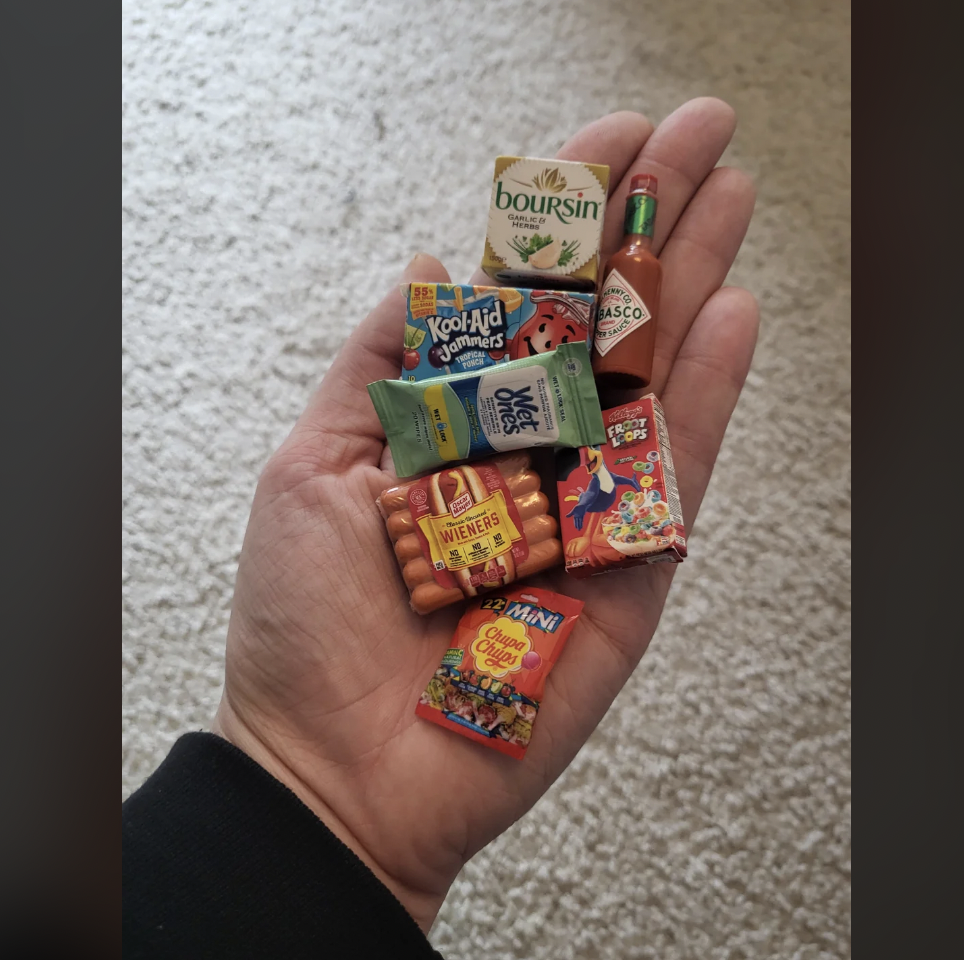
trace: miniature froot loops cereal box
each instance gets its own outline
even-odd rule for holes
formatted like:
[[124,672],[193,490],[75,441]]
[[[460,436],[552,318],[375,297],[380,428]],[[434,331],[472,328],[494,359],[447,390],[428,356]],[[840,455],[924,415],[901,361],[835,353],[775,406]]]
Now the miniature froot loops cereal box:
[[550,352],[560,344],[581,341],[592,349],[595,294],[538,289],[433,283],[411,283],[402,287],[407,309],[400,380],[417,381],[441,375],[476,371],[501,363]]
[[602,412],[608,442],[556,454],[558,500],[567,574],[584,577],[623,567],[658,562],[681,562],[687,556],[686,540],[669,440],[662,409],[657,399],[652,394],[638,401]]
[[451,644],[416,705],[416,715],[519,760],[523,758],[529,745],[549,672],[556,662],[583,607],[583,602],[538,588],[523,586],[474,602],[461,618]]

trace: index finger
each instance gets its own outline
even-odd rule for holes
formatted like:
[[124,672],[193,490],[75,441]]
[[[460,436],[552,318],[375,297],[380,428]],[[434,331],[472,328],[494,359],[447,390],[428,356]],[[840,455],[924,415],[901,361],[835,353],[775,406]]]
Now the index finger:
[[633,176],[644,173],[656,175],[658,179],[659,204],[653,240],[653,252],[658,255],[680,216],[700,186],[713,169],[732,138],[736,124],[735,112],[728,104],[716,98],[700,97],[686,102],[661,122],[622,177],[613,184],[603,232],[601,258],[604,263],[620,246],[623,238],[624,208]]

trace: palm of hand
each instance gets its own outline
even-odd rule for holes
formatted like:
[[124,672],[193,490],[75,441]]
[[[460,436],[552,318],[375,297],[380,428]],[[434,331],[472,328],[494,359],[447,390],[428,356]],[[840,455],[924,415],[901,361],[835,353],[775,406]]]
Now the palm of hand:
[[[593,730],[644,652],[655,630],[674,569],[669,565],[625,571],[590,581],[572,581],[560,569],[535,581],[586,602],[570,643],[548,679],[546,694],[525,761],[516,761],[417,719],[413,708],[451,638],[461,607],[423,618],[411,613],[374,497],[396,481],[363,385],[398,373],[404,312],[398,294],[391,294],[353,334],[292,434],[265,470],[256,495],[242,554],[228,640],[225,693],[218,717],[220,731],[289,785],[392,889],[426,930],[463,862],[523,814],[558,776]],[[718,290],[746,229],[753,191],[735,170],[710,172],[732,131],[732,114],[719,101],[696,101],[679,110],[655,133],[636,115],[613,115],[577,134],[559,155],[611,165],[615,187],[603,240],[608,250],[618,245],[622,207],[630,175],[650,168],[660,175],[664,287],[653,389],[661,394],[669,422],[686,521],[692,522],[750,359],[756,332],[756,307],[747,293]],[[413,261],[406,279],[448,280],[441,266],[427,257]]]

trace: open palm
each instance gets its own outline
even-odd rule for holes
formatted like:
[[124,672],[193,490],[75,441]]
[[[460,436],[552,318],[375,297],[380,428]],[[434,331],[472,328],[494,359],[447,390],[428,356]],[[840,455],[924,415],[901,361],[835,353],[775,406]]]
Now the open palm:
[[[521,763],[415,718],[415,704],[451,639],[461,608],[422,617],[413,614],[374,498],[396,479],[365,384],[399,375],[405,302],[394,289],[352,333],[289,437],[268,464],[257,489],[241,557],[227,646],[226,681],[215,727],[290,787],[388,885],[425,931],[429,928],[449,886],[466,860],[528,810],[574,757],[632,672],[655,631],[675,568],[656,564],[577,582],[557,570],[534,581],[585,601],[584,612],[549,681],[527,755]],[[582,129],[559,151],[559,158],[610,165],[612,189],[603,238],[603,259],[619,245],[630,176],[646,171],[659,177],[660,202],[654,244],[665,272],[652,388],[662,399],[670,431],[685,521],[691,528],[752,356],[758,321],[755,299],[743,289],[721,287],[748,226],[754,189],[743,173],[715,166],[734,132],[734,112],[719,100],[701,99],[685,104],[656,129],[639,114],[615,113]],[[418,256],[409,266],[403,280],[449,281],[443,266],[429,256]]]

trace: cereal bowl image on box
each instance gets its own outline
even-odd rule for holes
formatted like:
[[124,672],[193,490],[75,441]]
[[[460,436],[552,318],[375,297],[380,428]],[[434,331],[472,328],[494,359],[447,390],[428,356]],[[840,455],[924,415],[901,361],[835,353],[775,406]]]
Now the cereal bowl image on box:
[[603,412],[607,442],[583,447],[576,451],[559,451],[556,462],[559,506],[567,574],[581,578],[640,563],[680,562],[686,557],[686,542],[667,431],[659,402],[651,395],[640,400]]
[[677,539],[677,532],[670,516],[666,502],[661,499],[659,492],[650,488],[633,493],[623,494],[608,515],[601,520],[601,527],[608,545],[625,556],[640,556],[662,550],[673,545]]

